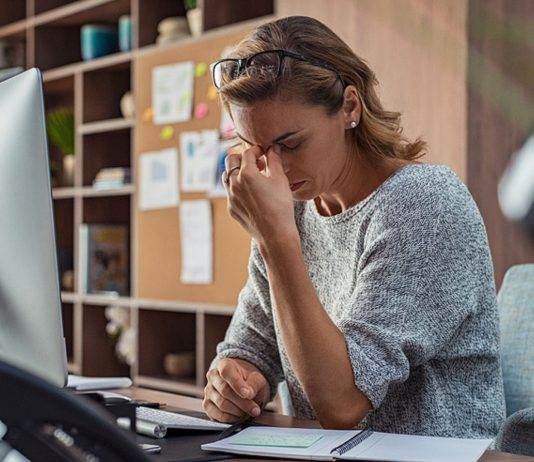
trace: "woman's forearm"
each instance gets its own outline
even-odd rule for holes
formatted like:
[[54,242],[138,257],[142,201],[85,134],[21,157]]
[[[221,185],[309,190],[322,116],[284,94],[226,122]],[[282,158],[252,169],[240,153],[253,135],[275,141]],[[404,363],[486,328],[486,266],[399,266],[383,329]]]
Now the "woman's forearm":
[[265,261],[268,273],[275,315],[290,362],[319,420],[324,427],[335,428],[349,428],[359,423],[366,415],[371,407],[369,400],[356,386],[344,336],[337,326],[333,323],[320,301],[308,273],[303,259],[298,236],[291,237],[281,240],[277,237],[269,242],[260,244],[260,250]]

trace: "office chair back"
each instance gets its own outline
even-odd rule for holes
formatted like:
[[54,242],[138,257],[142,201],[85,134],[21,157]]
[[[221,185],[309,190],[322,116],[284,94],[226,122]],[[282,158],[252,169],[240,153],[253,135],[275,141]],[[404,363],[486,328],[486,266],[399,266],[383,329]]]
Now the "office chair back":
[[498,295],[498,300],[501,324],[501,354],[507,417],[499,432],[495,441],[495,449],[504,452],[534,456],[534,293],[534,264],[512,266],[507,272]]
[[534,456],[534,407],[530,407],[518,411],[508,417],[499,432],[495,441],[495,449],[502,452],[524,455],[529,456]]
[[501,327],[501,355],[507,416],[527,407],[534,407],[534,264],[512,266],[507,272],[498,295]]

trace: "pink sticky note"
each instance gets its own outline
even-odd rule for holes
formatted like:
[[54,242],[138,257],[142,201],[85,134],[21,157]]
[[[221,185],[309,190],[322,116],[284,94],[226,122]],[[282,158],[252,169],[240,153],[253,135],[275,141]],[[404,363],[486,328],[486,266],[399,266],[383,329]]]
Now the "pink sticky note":
[[199,103],[195,108],[195,117],[198,118],[204,118],[207,116],[209,111],[208,106],[206,103]]

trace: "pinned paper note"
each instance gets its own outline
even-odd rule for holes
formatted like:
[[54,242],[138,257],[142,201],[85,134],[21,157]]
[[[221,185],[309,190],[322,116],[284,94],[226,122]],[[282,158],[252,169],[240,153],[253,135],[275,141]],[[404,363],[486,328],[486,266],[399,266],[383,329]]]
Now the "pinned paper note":
[[139,206],[141,210],[146,210],[171,207],[177,206],[179,201],[178,184],[178,153],[176,149],[172,148],[154,152],[149,152],[140,155],[140,193]]
[[217,130],[202,130],[204,131],[184,132],[180,135],[181,184],[182,191],[193,192],[204,192],[209,191],[214,187],[216,179],[215,180],[216,165],[219,153],[219,134]]
[[166,126],[162,128],[160,132],[160,139],[167,141],[173,138],[174,134],[174,128],[171,126]]
[[181,122],[191,120],[194,84],[194,63],[190,61],[175,64],[155,67],[152,71],[152,100],[154,115],[153,119],[155,124],[161,124]]
[[183,201],[180,206],[180,221],[181,255],[182,260],[181,271],[181,282],[187,284],[208,284],[212,282],[213,278],[213,246],[211,205],[209,201],[205,200],[196,200],[192,201]]
[[198,78],[203,77],[206,73],[208,67],[206,63],[202,62],[200,62],[196,64],[195,69],[195,76]]
[[215,184],[213,188],[209,192],[209,197],[226,197],[226,192],[223,185],[222,180],[222,176],[225,169],[225,159],[229,152],[230,148],[234,147],[236,144],[235,138],[231,140],[226,140],[220,141],[219,145],[219,149],[218,158],[216,163]]
[[205,103],[200,103],[196,106],[195,111],[195,117],[198,118],[204,118],[208,115],[209,109],[207,104]]

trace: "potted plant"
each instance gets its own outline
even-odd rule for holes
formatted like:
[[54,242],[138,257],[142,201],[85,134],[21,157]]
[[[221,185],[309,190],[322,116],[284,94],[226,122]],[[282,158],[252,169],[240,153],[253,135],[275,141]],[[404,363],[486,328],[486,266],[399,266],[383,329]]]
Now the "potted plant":
[[202,33],[202,12],[201,8],[197,4],[197,0],[184,0],[184,4],[188,23],[191,34],[194,37],[199,37]]
[[47,113],[46,121],[49,140],[63,153],[63,167],[62,184],[65,186],[72,186],[74,183],[74,170],[75,160],[74,156],[75,150],[74,121],[74,115],[71,109],[67,108],[59,108]]

